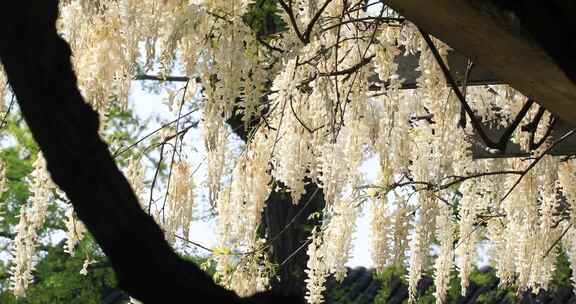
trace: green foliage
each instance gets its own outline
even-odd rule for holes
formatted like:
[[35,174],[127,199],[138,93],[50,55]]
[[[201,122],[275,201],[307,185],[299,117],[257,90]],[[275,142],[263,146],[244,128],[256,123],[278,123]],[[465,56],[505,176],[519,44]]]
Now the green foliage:
[[[147,120],[143,121],[137,117],[135,115],[132,111],[123,109],[116,105],[109,106],[109,108],[105,117],[106,130],[104,135],[106,142],[110,144],[110,149],[113,153],[131,146],[140,138],[146,129],[148,122]],[[126,160],[141,152],[139,149],[134,148],[125,151],[121,157],[115,158],[120,165],[125,165]]]
[[406,284],[405,278],[406,274],[404,267],[393,266],[384,270],[376,275],[376,278],[381,281],[382,287],[378,293],[375,299],[374,304],[383,304],[387,303],[390,298],[391,294],[391,288],[399,283]]
[[[16,299],[9,289],[9,266],[4,255],[0,261],[0,303],[6,304],[91,303],[101,303],[102,296],[118,288],[113,272],[101,251],[90,235],[87,235],[77,248],[73,256],[64,252],[63,242],[55,244],[51,239],[60,239],[65,230],[64,219],[64,197],[50,202],[45,227],[39,232],[40,240],[37,250],[37,261],[33,275],[34,279],[28,290],[26,298]],[[4,130],[0,131],[0,142],[2,146],[0,157],[6,165],[7,189],[0,198],[0,211],[5,220],[0,221],[0,252],[9,252],[10,243],[15,233],[14,228],[19,221],[18,217],[21,207],[29,201],[31,182],[30,175],[39,150],[26,125],[17,112],[12,114]],[[139,119],[131,112],[112,105],[105,118],[106,130],[103,134],[107,142],[111,143],[111,151],[130,146],[138,140],[146,129],[146,122]],[[120,165],[125,164],[127,159],[142,152],[145,147],[139,145],[123,154],[118,160]],[[96,262],[90,266],[87,275],[79,274],[87,257]],[[196,257],[185,257],[191,261],[198,264],[205,262],[206,258]],[[153,138],[146,143],[153,146],[159,141]],[[214,273],[214,264],[207,271]]]
[[[55,303],[86,304],[100,304],[103,298],[112,291],[117,289],[117,283],[112,269],[103,256],[92,256],[97,262],[90,265],[87,275],[80,274],[86,255],[98,254],[93,241],[87,237],[72,257],[64,252],[62,243],[49,248],[37,265],[34,274],[34,282],[28,290],[26,298],[16,299],[9,290],[5,289],[0,293],[0,303],[5,304],[51,304]],[[206,262],[207,258],[186,255],[185,259],[200,265]],[[206,271],[212,275],[215,271],[215,265],[212,264]],[[0,262],[0,272],[3,266]]]
[[[39,232],[39,238],[34,275],[34,281],[27,292],[28,296],[24,299],[15,299],[9,289],[9,265],[4,254],[0,260],[0,303],[100,303],[100,294],[104,287],[110,288],[116,285],[110,268],[103,268],[92,271],[86,276],[79,274],[84,262],[85,257],[89,256],[96,260],[104,260],[99,249],[88,235],[81,244],[75,256],[71,257],[63,251],[63,242],[56,244],[51,240],[55,236],[60,239],[64,230],[64,206],[63,197],[50,202],[44,227]],[[7,189],[0,197],[0,209],[3,219],[0,223],[0,251],[9,253],[11,242],[15,235],[15,228],[19,220],[18,216],[22,207],[28,203],[31,192],[31,178],[29,177],[33,170],[33,166],[38,154],[38,148],[27,127],[19,113],[13,112],[5,127],[0,134],[0,142],[3,146],[0,150],[0,157],[6,166],[6,177]],[[139,133],[137,128],[129,126],[136,126],[141,129],[142,124],[130,113],[118,110],[112,111],[108,118],[110,136],[119,139],[131,139],[129,132]]]
[[36,159],[37,147],[23,121],[19,119],[11,119],[7,121],[6,130],[1,135],[2,142],[6,143],[0,151],[0,157],[6,167],[7,189],[1,196],[0,211],[3,213],[4,221],[0,222],[0,232],[10,232],[9,227],[13,226],[17,224],[17,220],[16,216],[19,211],[19,207],[22,202],[26,202],[30,194],[28,187],[28,182],[26,178],[33,170],[33,163]]
[[557,257],[556,262],[556,268],[550,284],[549,289],[553,292],[557,292],[571,284],[572,272],[570,267],[570,263],[567,255],[565,251],[561,248]]
[[38,263],[34,272],[34,282],[28,290],[26,298],[16,299],[9,290],[4,289],[0,296],[0,303],[13,304],[28,304],[75,303],[80,304],[89,303],[101,303],[101,296],[103,291],[116,287],[116,281],[111,268],[101,263],[92,267],[86,276],[79,273],[82,268],[87,251],[92,251],[91,244],[91,240],[85,240],[73,257],[63,251],[63,243],[48,248],[43,257]]
[[499,281],[494,272],[493,271],[485,272],[479,272],[477,271],[472,273],[470,279],[471,283],[475,284],[487,290],[478,296],[476,303],[482,304],[486,304],[498,302],[511,303],[516,303],[516,288],[512,287],[505,288],[503,287],[499,287]]
[[[476,270],[471,273],[470,280],[470,290],[478,291],[478,295],[474,302],[478,304],[505,303],[516,303],[520,301],[517,295],[517,286],[499,286],[499,281],[493,270]],[[401,288],[407,288],[407,283],[404,278],[406,274],[403,268],[395,267],[390,267],[375,277],[382,282],[382,286],[377,295],[374,302],[376,304],[383,304],[388,303],[391,298],[393,292]],[[560,252],[557,261],[557,266],[547,292],[550,294],[562,293],[572,289],[571,282],[571,269],[567,258],[564,252]],[[445,303],[457,303],[462,300],[460,282],[457,272],[453,270],[451,277]],[[423,304],[432,304],[437,302],[434,296],[435,286],[431,285],[424,290],[419,292],[418,303]],[[347,290],[341,289],[342,290],[331,291],[332,294],[345,294]],[[403,303],[408,303],[406,298]],[[397,283],[400,282],[402,286]]]
[[277,0],[258,0],[249,5],[248,12],[243,17],[245,23],[252,28],[252,29],[259,37],[267,37],[273,34],[284,31],[287,29],[279,14],[280,11],[278,7]]

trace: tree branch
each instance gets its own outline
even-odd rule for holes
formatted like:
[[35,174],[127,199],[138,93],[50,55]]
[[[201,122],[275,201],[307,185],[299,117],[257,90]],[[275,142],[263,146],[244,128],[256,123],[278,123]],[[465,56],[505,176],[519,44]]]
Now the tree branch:
[[376,55],[372,55],[367,57],[362,58],[362,60],[356,64],[348,68],[341,70],[337,70],[330,72],[323,73],[319,73],[319,76],[325,76],[323,77],[330,76],[339,76],[348,75],[357,72],[361,68],[370,62],[375,56]]
[[278,0],[279,3],[284,10],[288,16],[292,27],[294,30],[296,35],[299,39],[299,40],[305,44],[309,43],[304,39],[304,38],[298,27],[296,20],[291,4],[287,4],[284,0]]
[[474,112],[470,106],[466,101],[466,99],[462,92],[458,87],[448,68],[442,59],[430,36],[419,28],[421,34],[431,51],[434,57],[441,69],[447,81],[458,98],[463,108],[470,118],[473,127],[487,147],[492,149],[496,149],[502,153],[505,149],[510,137],[533,104],[533,99],[530,97],[509,127],[505,129],[504,133],[497,142],[491,140],[484,131],[479,119],[475,116]]
[[190,79],[190,77],[184,76],[170,76],[152,75],[141,74],[134,76],[133,80],[148,80],[159,81],[180,82],[188,82]]
[[522,171],[522,173],[515,182],[505,195],[502,197],[501,202],[502,202],[512,193],[515,188],[521,181],[524,176],[547,154],[556,146],[564,141],[571,136],[576,132],[576,129],[572,129],[564,134],[563,136],[554,142],[543,152],[534,159],[526,169]]
[[321,15],[327,7],[333,0],[325,0],[324,4],[322,6],[311,19],[305,31],[302,35],[302,37],[306,43],[310,43],[310,37],[314,26],[319,19]]

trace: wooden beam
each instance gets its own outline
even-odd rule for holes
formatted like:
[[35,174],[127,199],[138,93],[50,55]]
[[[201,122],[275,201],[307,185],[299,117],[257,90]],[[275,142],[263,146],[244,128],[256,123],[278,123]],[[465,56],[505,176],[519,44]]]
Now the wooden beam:
[[[420,53],[396,56],[394,60],[398,65],[397,75],[403,80],[401,89],[417,89],[417,79],[421,76],[421,72],[417,70],[419,63]],[[455,51],[449,51],[447,58],[447,63],[450,71],[457,84],[462,85],[465,73],[467,68],[468,58]],[[496,78],[496,76],[488,70],[480,66],[476,65],[469,75],[468,86],[476,86],[492,84],[502,84],[502,82]],[[384,81],[380,80],[377,73],[374,73],[369,76],[370,88],[371,91],[379,90],[388,84]]]
[[[568,16],[576,12],[565,12],[566,7],[570,9],[574,6],[564,6],[564,12],[558,13],[542,6],[551,4],[547,1],[518,1],[520,9],[503,7],[486,0],[438,0],[432,1],[410,0],[384,0],[384,2],[424,30],[445,42],[460,53],[489,70],[499,79],[528,96],[532,97],[547,109],[560,117],[567,123],[576,124],[576,88],[575,79],[567,75],[574,75],[573,55],[566,55],[566,42],[560,42],[556,45],[544,36],[543,31],[550,29],[549,35],[560,35],[559,40],[573,41],[574,37],[561,35],[573,32],[573,28],[564,29],[557,24],[573,24]],[[556,0],[550,2],[564,2]]]

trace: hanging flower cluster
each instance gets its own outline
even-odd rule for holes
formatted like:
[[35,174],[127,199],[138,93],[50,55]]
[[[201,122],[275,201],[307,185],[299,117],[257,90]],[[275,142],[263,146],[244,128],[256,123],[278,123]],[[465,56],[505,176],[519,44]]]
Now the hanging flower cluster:
[[19,297],[23,297],[29,284],[33,281],[32,272],[34,268],[36,253],[36,248],[39,236],[39,231],[44,224],[47,212],[49,202],[52,198],[52,193],[53,185],[47,170],[45,159],[40,153],[34,163],[34,170],[32,174],[32,192],[29,204],[21,208],[19,218],[19,222],[16,228],[16,237],[11,245],[12,251],[12,259],[10,262],[10,276],[11,288],[15,296]]
[[65,223],[67,232],[66,235],[65,251],[73,256],[74,250],[79,243],[84,237],[87,230],[84,225],[77,217],[73,209],[72,205],[68,205],[65,213],[66,217]]
[[188,239],[190,232],[190,225],[192,221],[192,214],[194,206],[194,184],[188,163],[183,161],[179,161],[174,164],[173,173],[167,195],[167,204],[168,214],[164,226],[165,227],[167,240],[173,242],[178,233],[178,229],[182,229],[182,234],[185,239]]
[[322,250],[323,241],[319,232],[315,227],[310,238],[310,244],[307,251],[308,259],[306,273],[307,273],[306,286],[307,290],[306,299],[310,304],[318,304],[323,303],[323,296],[322,294],[325,289],[324,283],[326,282],[327,270],[324,253]]
[[[7,170],[6,165],[4,161],[0,161],[0,197],[8,190],[7,179]],[[2,205],[4,204],[0,204],[0,222],[4,221],[3,220],[3,215],[4,211],[2,210],[4,206]]]

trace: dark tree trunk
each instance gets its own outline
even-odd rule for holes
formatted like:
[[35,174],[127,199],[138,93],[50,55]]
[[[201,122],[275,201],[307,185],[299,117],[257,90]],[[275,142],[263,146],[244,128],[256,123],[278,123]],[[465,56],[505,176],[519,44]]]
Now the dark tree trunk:
[[[84,101],[77,87],[76,78],[70,63],[71,52],[67,43],[58,36],[55,28],[58,0],[6,2],[0,12],[0,57],[23,114],[47,161],[48,168],[55,183],[66,193],[79,217],[84,223],[109,259],[117,276],[120,287],[134,297],[146,303],[167,303],[189,299],[190,303],[204,302],[208,299],[213,303],[258,303],[287,302],[288,298],[274,298],[270,292],[257,295],[249,299],[241,299],[232,292],[216,285],[210,277],[193,264],[182,259],[170,248],[158,226],[141,208],[129,184],[115,163],[106,145],[98,135],[98,115]],[[290,299],[290,303],[300,303],[300,299]]]
[[[320,223],[320,219],[309,219],[311,214],[322,211],[325,205],[323,191],[317,184],[310,183],[305,186],[306,193],[300,200],[299,204],[293,204],[289,194],[284,191],[279,192],[274,189],[266,202],[262,217],[261,235],[265,237],[270,245],[271,251],[270,260],[280,266],[278,270],[278,280],[272,280],[272,289],[278,294],[303,298],[305,294],[305,281],[306,275],[304,271],[307,266],[306,242],[311,233],[312,226]],[[260,114],[256,117],[245,127],[242,117],[241,112],[235,109],[234,114],[227,122],[238,136],[246,143],[250,133],[261,124],[260,118],[267,114],[268,109],[264,108]],[[273,20],[273,16],[269,14],[264,18],[265,24],[260,30],[259,37],[266,37],[281,31]],[[264,96],[262,104],[269,105]],[[268,127],[266,123],[259,127]]]
[[[310,215],[323,210],[325,203],[322,189],[317,184],[310,182],[305,186],[305,193],[298,204],[294,204],[289,193],[285,191],[286,189],[279,181],[275,181],[282,186],[280,192],[274,189],[268,198],[266,202],[262,217],[261,235],[265,237],[271,248],[270,257],[271,262],[280,266],[278,270],[278,279],[272,281],[272,289],[280,295],[304,298],[305,292],[305,283],[306,275],[304,271],[307,266],[308,257],[306,251],[306,244],[313,226],[320,224],[320,219],[309,219]],[[240,111],[236,111],[227,122],[237,136],[246,142],[250,134],[260,123],[259,117],[266,115],[267,108],[248,124],[245,129]],[[265,100],[262,104],[268,104]],[[262,129],[267,126],[261,125]]]
[[293,204],[289,193],[283,192],[273,192],[268,199],[264,213],[264,226],[272,249],[271,260],[279,265],[279,280],[273,281],[272,285],[274,290],[280,294],[301,297],[305,296],[305,283],[306,275],[304,271],[307,266],[307,241],[314,225],[320,224],[320,218],[310,219],[310,215],[323,209],[325,203],[322,190],[313,182],[305,186],[306,192],[297,205]]

